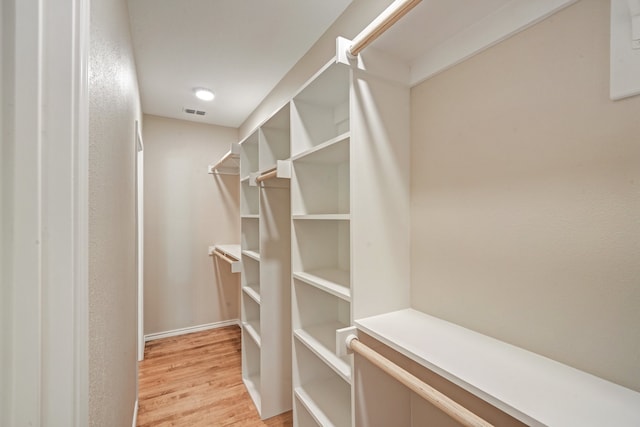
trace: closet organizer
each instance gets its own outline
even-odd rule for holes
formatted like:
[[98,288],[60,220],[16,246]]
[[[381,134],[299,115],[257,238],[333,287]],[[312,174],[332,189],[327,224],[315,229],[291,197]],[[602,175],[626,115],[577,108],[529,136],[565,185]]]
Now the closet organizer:
[[294,408],[295,425],[352,425],[352,415],[353,356],[336,356],[336,332],[354,325],[354,319],[388,312],[408,305],[409,195],[409,88],[405,85],[408,69],[379,53],[369,56],[371,64],[351,60],[345,55],[332,59],[287,103],[240,143],[243,378],[262,419]]
[[[534,354],[411,309],[410,299],[409,136],[409,67],[370,47],[355,57],[346,54],[350,41],[338,38],[336,57],[323,66],[285,105],[240,143],[243,380],[263,420],[293,408],[295,426],[381,426],[414,427],[426,425],[513,425],[640,426],[640,394]],[[386,358],[385,364],[398,367],[436,388],[487,421],[466,418],[456,421],[423,399],[403,381],[387,374],[359,351],[354,355],[346,342],[354,337]]]

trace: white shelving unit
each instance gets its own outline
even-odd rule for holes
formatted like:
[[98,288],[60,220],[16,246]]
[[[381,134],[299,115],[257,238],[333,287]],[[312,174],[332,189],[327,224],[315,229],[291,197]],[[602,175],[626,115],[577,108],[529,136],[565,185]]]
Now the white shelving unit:
[[263,420],[292,409],[291,360],[291,308],[290,207],[289,179],[276,179],[261,182],[255,181],[259,175],[275,168],[290,157],[290,133],[289,105],[287,104],[240,144],[241,162],[240,166],[241,182],[241,251],[244,269],[242,282],[243,364],[243,380]]
[[[243,378],[263,419],[294,407],[294,426],[386,426],[415,427],[428,424],[450,426],[452,421],[361,357],[337,356],[336,337],[356,326],[380,349],[399,359],[406,358],[410,366],[471,396],[486,410],[499,412],[498,420],[508,417],[507,425],[640,425],[640,394],[542,358],[430,317],[410,309],[410,206],[409,202],[410,180],[410,95],[408,85],[409,67],[370,48],[355,59],[346,57],[339,46],[337,58],[326,64],[288,103],[241,143],[240,157],[242,236]],[[277,168],[277,178],[265,181],[256,178]],[[541,397],[551,389],[550,398]]]
[[[358,316],[384,313],[408,303],[408,274],[409,220],[408,216],[409,152],[408,125],[409,91],[406,85],[397,83],[385,67],[385,75],[363,71],[359,65],[332,60],[307,83],[291,102],[291,130],[292,300],[294,340],[294,424],[300,426],[312,425],[351,426],[354,422],[352,407],[353,356],[336,356],[336,332],[349,327]],[[371,289],[384,290],[382,298],[375,300],[367,296]]]

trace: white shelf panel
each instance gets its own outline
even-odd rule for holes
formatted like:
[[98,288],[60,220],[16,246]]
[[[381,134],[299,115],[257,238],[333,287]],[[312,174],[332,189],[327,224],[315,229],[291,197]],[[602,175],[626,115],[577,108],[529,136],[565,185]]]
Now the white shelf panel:
[[240,216],[242,217],[240,218],[245,219],[259,219],[259,215],[257,214],[244,214]]
[[346,221],[350,220],[350,214],[309,214],[305,215],[294,215],[291,217],[295,220],[341,220]]
[[260,261],[260,255],[258,252],[250,250],[244,250],[243,249],[242,254],[253,259],[257,261]]
[[219,256],[218,252],[221,252],[226,257],[221,257],[222,261],[229,263],[231,272],[234,273],[240,273],[242,270],[241,255],[240,245],[215,245],[209,247],[209,255],[214,256]]
[[313,417],[304,405],[297,396],[294,396],[294,424],[300,427],[321,427]]
[[295,330],[294,336],[336,372],[346,382],[351,383],[351,356],[347,356],[342,358],[337,356],[335,351],[336,339],[336,330],[344,328],[348,326],[339,322],[332,322],[326,324],[318,325]]
[[622,427],[640,426],[640,393],[615,384],[539,355],[412,309],[407,309],[357,320],[355,324],[361,330],[409,358],[435,372],[507,413],[529,425],[596,427],[607,425]]
[[255,290],[253,286],[249,285],[242,288],[243,292],[246,294],[253,300],[258,304],[260,304],[260,294]]
[[260,378],[258,374],[254,376],[244,377],[243,381],[248,392],[253,401],[255,406],[260,414],[261,405],[260,384]]
[[[240,156],[238,152],[234,152],[234,148],[225,154],[217,163],[209,165],[209,174],[234,175],[239,175],[240,171]],[[235,150],[239,152],[239,148]]]
[[214,248],[217,249],[227,255],[239,260],[241,259],[241,254],[240,245],[238,244],[234,244],[230,245],[215,245]]
[[331,294],[346,301],[350,301],[351,297],[350,282],[350,272],[336,269],[320,269],[307,272],[294,272],[292,277]]
[[261,340],[259,332],[258,333],[259,327],[259,321],[255,320],[257,321],[249,321],[243,322],[243,327],[251,338],[252,338],[258,347],[259,349],[261,346]]
[[298,161],[313,161],[313,163],[339,163],[349,158],[349,144],[339,144],[350,139],[351,132],[346,132],[325,142],[292,157],[291,160],[295,162]]
[[296,396],[318,424],[324,427],[347,427],[351,425],[351,405],[350,390],[339,377],[331,379],[309,383],[303,386],[295,388],[294,392]]

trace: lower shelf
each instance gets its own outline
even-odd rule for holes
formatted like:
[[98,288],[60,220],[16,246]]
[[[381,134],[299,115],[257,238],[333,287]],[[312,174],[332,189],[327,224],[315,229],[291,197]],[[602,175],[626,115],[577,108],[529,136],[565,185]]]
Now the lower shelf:
[[261,406],[260,383],[260,379],[259,375],[255,375],[257,376],[252,376],[243,378],[243,381],[248,392],[253,401],[255,406],[260,414]]
[[261,345],[261,339],[259,334],[258,331],[259,326],[257,322],[243,322],[243,327],[251,338],[252,338],[258,347],[259,349]]
[[319,425],[324,426],[347,427],[351,425],[350,388],[341,378],[333,378],[309,383],[294,390],[295,396]]

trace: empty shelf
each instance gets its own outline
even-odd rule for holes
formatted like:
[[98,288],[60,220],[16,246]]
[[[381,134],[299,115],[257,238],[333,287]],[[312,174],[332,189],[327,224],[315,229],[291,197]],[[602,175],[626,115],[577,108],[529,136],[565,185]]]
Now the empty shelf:
[[330,323],[307,327],[300,329],[294,330],[294,336],[328,365],[347,382],[351,383],[351,370],[350,355],[342,358],[336,355],[336,330],[344,328],[348,326],[338,322],[332,322]]
[[327,380],[323,380],[309,383],[295,389],[295,395],[308,411],[319,425],[327,427],[332,426],[338,427],[351,425],[351,409],[350,388],[338,377]]
[[350,282],[350,272],[336,269],[320,269],[307,272],[294,272],[293,277],[306,283],[325,291],[346,301],[350,301],[351,292],[349,284]]

